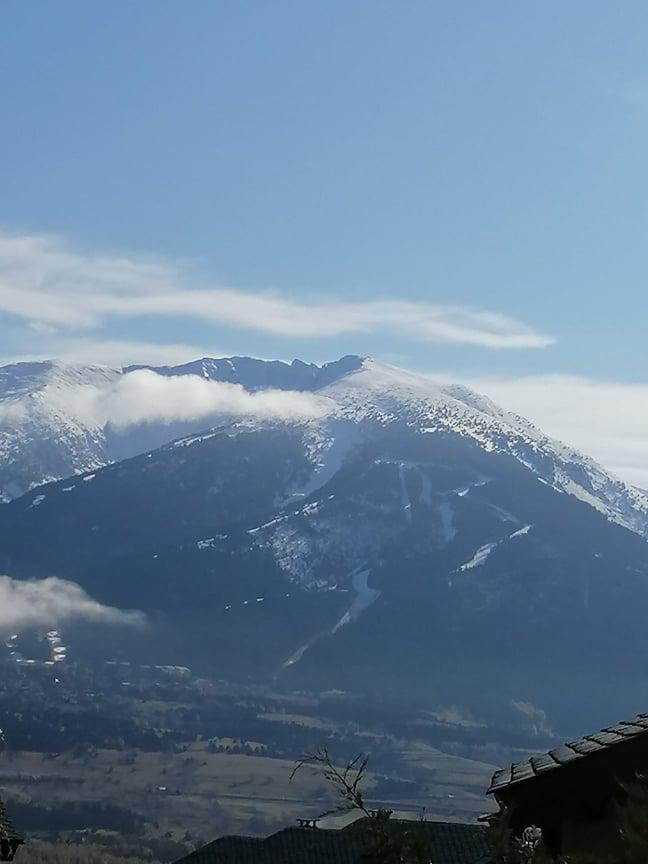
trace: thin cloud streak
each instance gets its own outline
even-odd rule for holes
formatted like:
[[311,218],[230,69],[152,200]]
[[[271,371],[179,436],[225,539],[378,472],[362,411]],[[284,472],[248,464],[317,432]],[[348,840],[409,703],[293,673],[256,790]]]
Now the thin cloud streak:
[[111,318],[184,317],[275,336],[308,339],[386,331],[423,342],[470,345],[493,349],[542,348],[552,344],[553,339],[512,317],[469,307],[389,300],[349,303],[339,298],[313,303],[296,302],[275,292],[245,292],[223,287],[197,287],[190,271],[168,263],[152,263],[123,257],[81,254],[68,248],[60,239],[35,235],[15,236],[0,234],[0,312],[28,322],[33,326],[83,332],[100,327]]

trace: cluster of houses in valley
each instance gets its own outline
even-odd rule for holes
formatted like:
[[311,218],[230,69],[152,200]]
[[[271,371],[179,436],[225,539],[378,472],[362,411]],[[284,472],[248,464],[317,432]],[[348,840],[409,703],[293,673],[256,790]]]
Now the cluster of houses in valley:
[[[381,837],[406,836],[413,864],[508,864],[512,861],[532,861],[534,849],[541,849],[543,857],[559,861],[582,860],[623,864],[633,859],[624,845],[624,822],[636,789],[641,812],[634,820],[633,831],[640,834],[648,851],[648,713],[639,715],[496,772],[488,790],[499,806],[499,812],[474,824],[392,819],[382,824]],[[390,864],[392,858],[383,856],[372,818],[364,816],[342,828],[319,828],[317,820],[300,820],[299,826],[287,828],[266,838],[238,836],[222,837],[182,858],[175,864],[383,864]],[[4,806],[0,802],[0,861],[12,861],[23,840],[14,829]]]
[[27,666],[40,666],[51,667],[64,662],[67,658],[67,648],[63,643],[60,633],[56,630],[49,630],[44,639],[47,645],[45,657],[38,659],[30,657],[26,657],[19,641],[19,634],[14,634],[8,637],[4,643],[11,659],[20,665]]

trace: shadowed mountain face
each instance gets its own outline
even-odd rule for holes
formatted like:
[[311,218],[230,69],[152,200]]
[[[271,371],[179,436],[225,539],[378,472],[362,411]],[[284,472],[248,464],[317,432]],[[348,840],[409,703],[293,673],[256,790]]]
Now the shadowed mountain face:
[[96,471],[36,489],[0,509],[0,571],[19,578],[54,575],[77,581],[102,603],[146,610],[152,628],[128,644],[92,646],[92,651],[126,651],[164,663],[186,663],[231,680],[273,681],[291,688],[334,689],[430,699],[430,703],[463,705],[479,712],[501,705],[530,703],[553,717],[603,714],[611,699],[620,713],[637,708],[637,694],[646,685],[643,658],[648,648],[644,609],[648,607],[648,549],[644,498],[580,455],[546,438],[534,427],[463,388],[440,387],[427,380],[358,358],[317,390],[328,410],[312,422],[237,421]]

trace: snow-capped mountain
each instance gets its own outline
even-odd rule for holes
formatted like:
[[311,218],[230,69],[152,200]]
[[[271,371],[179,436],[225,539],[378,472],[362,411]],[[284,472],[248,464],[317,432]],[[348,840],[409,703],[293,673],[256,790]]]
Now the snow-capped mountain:
[[[568,704],[593,713],[612,696],[623,713],[645,682],[643,658],[648,650],[644,611],[648,603],[647,498],[607,474],[599,465],[548,438],[529,423],[464,388],[443,385],[370,360],[347,358],[322,370],[297,364],[274,367],[272,387],[293,386],[292,369],[304,388],[308,383],[320,409],[310,418],[231,417],[147,453],[34,489],[0,508],[0,571],[16,578],[52,575],[75,580],[102,603],[149,612],[153,626],[131,650],[156,662],[188,663],[237,680],[271,681],[291,687],[354,690],[385,688],[409,699],[423,688],[447,703],[482,708],[490,700],[531,702],[558,714]],[[186,375],[243,375],[249,390],[267,387],[268,369],[232,361],[202,361]],[[124,652],[121,642],[104,650]]]
[[340,377],[360,368],[364,359],[354,355],[348,355],[335,361],[318,366],[312,363],[308,364],[298,359],[289,364],[281,361],[266,361],[250,357],[212,358],[205,358],[178,366],[132,366],[125,369],[125,373],[142,369],[149,369],[163,376],[195,375],[208,380],[239,384],[249,391],[257,391],[263,389],[271,389],[312,392],[325,386]]
[[203,428],[208,421],[203,417],[193,422],[140,424],[125,431],[117,431],[104,423],[98,423],[87,413],[85,402],[78,397],[91,389],[104,390],[124,376],[142,369],[149,369],[162,376],[198,376],[202,379],[238,384],[250,391],[265,389],[312,391],[360,364],[360,358],[350,357],[319,367],[296,360],[292,363],[269,362],[248,358],[234,357],[220,360],[207,358],[177,367],[132,366],[122,370],[92,365],[67,364],[54,361],[12,364],[0,368],[0,502],[10,500],[43,483],[91,470],[154,448],[183,435]]
[[111,460],[106,448],[105,430],[82,419],[75,409],[73,395],[82,386],[103,387],[120,376],[118,371],[96,366],[82,366],[51,362],[34,362],[0,367],[0,502],[16,497],[35,485],[97,468]]
[[561,491],[581,499],[614,521],[648,537],[648,496],[613,476],[592,459],[549,437],[526,419],[504,410],[489,399],[462,386],[436,385],[428,378],[365,358],[360,368],[337,380],[321,391],[335,402],[339,414],[357,421],[365,417],[377,419],[387,423],[396,417],[424,434],[454,434],[470,438],[486,450],[510,454],[535,473],[540,480]]
[[[312,451],[320,460],[338,460],[357,437],[362,424],[404,422],[424,435],[451,434],[469,438],[488,451],[509,453],[533,471],[543,483],[581,499],[617,523],[648,537],[648,496],[610,475],[592,460],[551,439],[527,421],[500,408],[489,399],[460,386],[441,386],[430,379],[368,359],[349,356],[320,367],[295,360],[291,364],[240,357],[201,360],[175,367],[130,367],[124,370],[56,363],[25,363],[0,368],[0,500],[7,501],[45,482],[88,471],[141,453],[209,425],[230,422],[231,417],[200,417],[193,421],[145,423],[117,432],[110,425],[94,422],[79,405],[78,393],[89,388],[101,389],[138,370],[148,369],[162,376],[197,376],[206,380],[239,384],[251,392],[267,389],[315,392],[321,397],[325,420],[312,422]],[[347,420],[353,430],[343,442],[330,433],[331,422]]]

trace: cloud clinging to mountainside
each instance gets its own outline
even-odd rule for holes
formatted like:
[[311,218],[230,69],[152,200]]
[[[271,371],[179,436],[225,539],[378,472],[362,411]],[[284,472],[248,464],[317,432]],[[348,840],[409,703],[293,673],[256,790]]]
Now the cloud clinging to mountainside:
[[92,599],[80,586],[73,582],[53,577],[40,580],[19,581],[0,574],[0,634],[6,634],[23,628],[36,627],[55,627],[71,621],[86,621],[109,625],[142,626],[145,622],[144,615],[135,611],[126,611],[103,605]]

